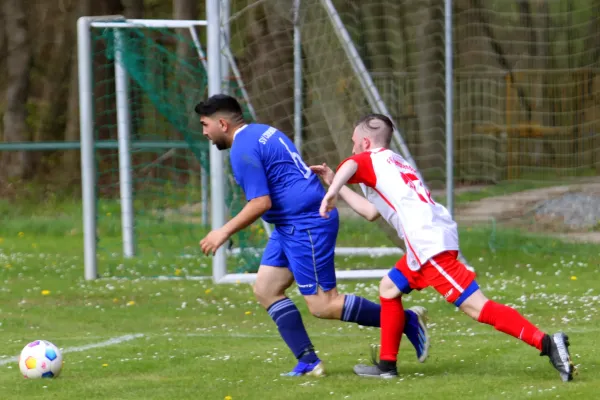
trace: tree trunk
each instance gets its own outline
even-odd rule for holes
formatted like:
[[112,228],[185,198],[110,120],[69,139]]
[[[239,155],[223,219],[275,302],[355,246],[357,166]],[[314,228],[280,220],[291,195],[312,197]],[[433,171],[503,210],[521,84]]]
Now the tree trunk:
[[283,0],[269,0],[249,10],[245,33],[246,45],[244,49],[242,73],[252,104],[257,112],[259,121],[273,125],[288,135],[293,135],[293,68],[292,29],[291,12],[288,16],[281,12]]
[[594,0],[590,6],[589,19],[587,33],[584,40],[584,48],[585,50],[582,54],[582,59],[580,63],[581,66],[590,68],[597,67],[597,64],[600,60],[600,0]]
[[[551,115],[553,114],[550,109],[551,107],[549,100],[550,95],[548,74],[551,70],[550,59],[551,61],[551,51],[550,32],[551,28],[550,11],[549,5],[547,0],[539,0],[537,3],[536,18],[534,22],[535,32],[538,32],[536,36],[536,56],[534,60],[534,68],[544,72],[536,74],[537,79],[532,80],[536,86],[533,91],[536,114],[535,120],[544,126],[548,126],[553,125]],[[555,161],[554,150],[552,144],[553,140],[540,139],[536,141],[536,146],[533,161],[533,165],[551,166]]]
[[43,86],[42,99],[39,109],[39,122],[35,135],[35,141],[42,141],[60,139],[59,137],[55,137],[57,132],[64,128],[64,121],[62,111],[66,108],[69,76],[71,60],[75,55],[74,49],[76,48],[75,40],[76,36],[74,26],[71,22],[74,18],[70,8],[65,10],[56,10],[54,22],[54,33],[51,43],[51,51],[45,65],[42,82]]
[[[520,67],[526,70],[530,70],[537,67],[537,38],[531,11],[531,8],[528,0],[522,0],[518,2],[520,22],[522,27],[526,29],[526,38],[523,38],[527,44],[527,47],[523,58],[524,64]],[[534,82],[534,87],[529,89],[528,103],[532,105],[527,111],[526,120],[530,122],[533,118],[533,109],[535,106],[536,99],[535,94],[535,87],[537,86]],[[530,82],[534,79],[527,79],[532,77],[526,75],[526,81]]]
[[[30,139],[27,123],[27,103],[29,91],[29,79],[32,57],[24,2],[17,0],[4,0],[2,10],[5,22],[5,32],[7,39],[8,56],[6,60],[7,72],[6,108],[3,119],[4,142],[15,142],[26,141]],[[3,153],[0,165],[0,174],[10,179],[18,179],[27,178],[31,171],[31,153],[20,151]]]
[[[539,36],[537,40],[537,52],[538,58],[536,67],[545,71],[550,71],[551,67],[550,59],[552,59],[551,50],[551,38],[550,40],[551,25],[550,10],[548,0],[538,0],[537,21]],[[541,119],[543,124],[550,125],[550,106],[548,103],[549,94],[547,88],[547,74],[543,73],[537,96],[539,107],[542,112]]]
[[[524,121],[518,121],[527,123],[539,122],[539,113],[537,109],[539,92],[538,89],[541,88],[541,74],[533,71],[539,67],[537,53],[538,49],[537,42],[536,28],[533,20],[531,6],[529,0],[522,0],[517,2],[519,13],[520,26],[525,29],[525,37],[523,38],[526,44],[525,49],[521,57],[519,68],[525,70],[523,86],[525,86],[528,103],[532,105],[527,111]],[[532,163],[538,164],[541,162],[542,144],[538,139],[524,141],[516,140],[517,146],[517,174],[520,165]]]
[[121,0],[124,8],[124,14],[126,18],[135,19],[140,19],[144,18],[144,0]]
[[[352,147],[351,137],[355,121],[365,114],[371,111],[363,91],[329,19],[326,12],[318,1],[303,2],[304,14],[302,26],[302,46],[306,56],[305,74],[307,98],[305,108],[305,114],[307,119],[305,155],[309,163],[320,163],[325,162],[333,166],[350,154]],[[348,2],[338,5],[337,11],[342,15],[348,12]]]
[[[408,86],[408,61],[407,57],[408,51],[407,27],[404,21],[405,5],[400,2],[397,4],[391,4],[386,8],[384,17],[382,17],[384,26],[385,42],[387,49],[387,64],[384,69],[383,84],[378,85],[382,96],[400,130],[404,133],[405,129],[404,122],[400,117],[407,114],[407,105],[410,104],[410,90],[405,90]],[[374,74],[376,85],[378,80],[376,74]],[[407,137],[403,138],[408,141]]]
[[[177,56],[175,78],[178,83],[179,89],[177,95],[180,99],[176,102],[182,110],[182,116],[181,120],[186,124],[185,128],[185,132],[174,132],[177,138],[181,138],[181,134],[190,135],[190,127],[194,126],[192,119],[196,117],[193,111],[195,103],[200,99],[196,97],[200,91],[199,88],[200,83],[190,79],[190,72],[186,65],[200,65],[199,57],[192,41],[192,38],[188,29],[178,29],[177,32],[180,37],[176,44],[176,52]],[[198,2],[195,0],[173,0],[173,18],[183,20],[194,20],[198,18]],[[189,170],[192,166],[186,161],[186,157],[178,157],[178,153],[182,153],[185,151],[173,149],[175,160],[179,161],[177,168],[181,170]],[[175,181],[179,179],[175,172],[171,172],[170,180]],[[198,159],[198,164],[202,161]]]
[[[580,65],[585,68],[597,68],[600,60],[600,0],[594,0],[590,6],[589,21],[586,36],[584,40],[584,51],[581,57]],[[592,166],[596,171],[600,176],[600,140],[595,135],[599,133],[600,126],[597,122],[596,117],[597,113],[596,104],[590,100],[588,114],[589,112],[588,120],[596,121],[590,128],[594,136],[591,146]],[[586,84],[588,91],[593,93],[596,86],[600,80],[600,75],[592,70],[588,72],[588,76]]]
[[[79,86],[78,77],[78,62],[77,53],[73,52],[69,68],[70,74],[70,80],[68,92],[68,97],[66,114],[67,118],[64,135],[65,141],[76,141],[80,140],[79,109],[79,101],[78,90]],[[68,181],[79,176],[80,153],[75,151],[65,151],[63,157],[63,168],[65,179]],[[92,14],[92,4],[93,0],[79,0],[77,12],[74,14],[78,17]]]
[[419,163],[419,169],[431,188],[439,187],[445,176],[445,142],[444,93],[445,89],[444,74],[444,57],[443,28],[444,24],[443,3],[439,0],[422,1],[417,18],[416,44],[418,49],[417,84],[418,101],[417,106],[417,116],[419,123],[419,132],[422,139],[420,153],[424,154]]
[[[173,0],[173,19],[190,20],[197,19],[198,13],[197,0]],[[178,34],[182,35],[186,40],[178,41],[176,51],[178,58],[186,60],[197,59],[198,56],[191,43],[191,37],[188,29],[179,29]]]
[[[371,72],[386,72],[390,70],[390,60],[388,44],[386,41],[386,30],[381,28],[385,23],[385,13],[389,11],[382,4],[374,2],[365,1],[360,3],[359,15],[361,23],[359,31],[362,32],[365,44],[365,51],[362,55],[367,68]],[[392,5],[392,11],[394,6]]]
[[[185,115],[192,115],[193,107],[193,103],[198,100],[189,96],[196,93],[196,90],[190,90],[189,84],[195,84],[189,81],[189,76],[182,66],[186,63],[190,63],[197,66],[198,60],[198,54],[193,44],[191,36],[188,29],[178,29],[177,33],[181,36],[181,40],[177,40],[176,47],[177,60],[175,78],[178,83],[180,95],[188,98],[180,102],[186,111]],[[197,1],[193,0],[173,0],[173,18],[183,20],[193,20],[198,18],[198,12]]]
[[573,15],[574,7],[573,0],[567,0],[566,24],[567,26],[566,30],[567,36],[567,68],[572,69],[575,56],[575,46],[573,34],[575,29],[576,29],[573,25]]
[[531,114],[532,106],[528,100],[524,89],[517,81],[511,65],[501,44],[494,34],[492,27],[485,12],[485,9],[481,0],[471,0],[471,7],[475,12],[478,22],[482,29],[484,37],[485,35],[489,41],[490,46],[500,68],[506,71],[516,91],[521,105],[526,111],[527,115]]
[[[5,64],[8,53],[6,46],[6,38],[5,29],[1,28],[5,26],[5,21],[4,14],[0,8],[0,71],[6,71],[6,66]],[[4,93],[5,90],[6,80],[5,74],[0,74],[0,93]],[[0,123],[0,141],[4,140],[3,139],[3,124]],[[0,119],[4,112],[3,106],[3,102],[0,102]]]
[[[130,96],[130,110],[131,114],[136,116],[139,118],[132,118],[130,122],[131,136],[133,141],[136,138],[141,127],[141,121],[143,118],[144,112],[143,95],[138,85],[134,84],[132,79],[129,80],[130,88],[129,94]],[[144,0],[121,0],[124,8],[124,16],[129,19],[143,19],[145,11]],[[139,64],[141,69],[144,64],[145,59],[141,59]],[[136,34],[126,31],[129,35],[133,36]],[[148,156],[145,154],[139,156],[141,157]]]

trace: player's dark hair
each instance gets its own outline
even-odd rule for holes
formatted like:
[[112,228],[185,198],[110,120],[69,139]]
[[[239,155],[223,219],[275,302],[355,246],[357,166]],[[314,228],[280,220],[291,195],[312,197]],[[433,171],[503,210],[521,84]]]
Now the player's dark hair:
[[210,117],[218,113],[222,113],[231,114],[233,118],[243,120],[243,114],[242,109],[239,103],[234,97],[223,94],[218,94],[210,97],[206,100],[197,104],[193,110],[200,116]]
[[[367,115],[359,120],[356,124],[355,127],[361,126],[365,128],[366,130],[376,134],[384,141],[386,146],[390,145],[393,132],[394,128],[394,125],[390,118],[385,115],[376,113],[372,113]],[[374,124],[373,121],[381,121],[384,125],[383,129],[379,124]]]

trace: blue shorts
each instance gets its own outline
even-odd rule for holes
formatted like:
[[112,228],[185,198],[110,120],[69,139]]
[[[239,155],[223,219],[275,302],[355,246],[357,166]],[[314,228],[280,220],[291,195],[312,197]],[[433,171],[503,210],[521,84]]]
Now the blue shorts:
[[334,259],[336,242],[339,227],[339,223],[337,219],[329,221],[321,226],[309,229],[298,229],[293,226],[278,226],[272,233],[263,254],[261,265],[289,268],[293,275],[302,295],[315,295],[319,287],[324,291],[328,291],[336,287],[336,280]]

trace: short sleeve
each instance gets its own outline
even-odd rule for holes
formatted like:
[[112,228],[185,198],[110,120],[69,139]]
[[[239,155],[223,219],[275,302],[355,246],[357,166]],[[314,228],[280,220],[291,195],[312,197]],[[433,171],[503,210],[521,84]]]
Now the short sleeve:
[[348,158],[341,162],[337,168],[337,170],[346,162],[349,160],[353,160],[358,164],[357,169],[354,175],[349,179],[348,183],[353,184],[361,183],[369,187],[375,187],[377,182],[376,176],[374,170],[371,156],[371,152],[364,152],[352,156]]
[[268,186],[268,180],[259,154],[258,149],[250,147],[240,147],[231,152],[230,159],[234,177],[243,190],[247,201],[270,194]]

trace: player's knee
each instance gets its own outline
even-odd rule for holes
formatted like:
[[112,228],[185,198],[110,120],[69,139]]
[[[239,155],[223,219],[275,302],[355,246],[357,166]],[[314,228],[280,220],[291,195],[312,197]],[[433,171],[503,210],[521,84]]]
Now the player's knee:
[[483,293],[479,290],[477,290],[466,299],[460,306],[460,310],[475,320],[478,320],[482,309],[485,304],[488,300]]
[[318,318],[327,319],[331,319],[331,312],[330,308],[328,304],[324,302],[313,302],[308,304],[308,308],[310,313],[314,316]]
[[254,295],[258,302],[264,307],[268,307],[267,300],[267,296],[264,290],[261,286],[254,284],[253,289]]
[[278,293],[271,288],[262,284],[258,283],[253,286],[253,291],[256,299],[264,308],[268,308],[271,304],[280,299],[283,293]]
[[285,291],[293,283],[293,277],[290,271],[286,268],[281,268],[261,265],[258,272],[256,280],[253,286],[253,291],[256,298],[263,307],[268,308],[271,304],[285,296]]
[[315,303],[309,304],[308,308],[310,313],[314,316],[321,319],[339,319],[341,312],[338,307],[333,304],[324,302]]
[[401,292],[396,285],[391,279],[388,275],[385,275],[380,282],[379,289],[379,296],[385,298],[390,299],[395,298],[401,295]]
[[339,295],[335,289],[326,293],[321,291],[316,295],[306,296],[307,305],[310,313],[317,318],[328,319],[340,319],[343,306],[343,296]]

